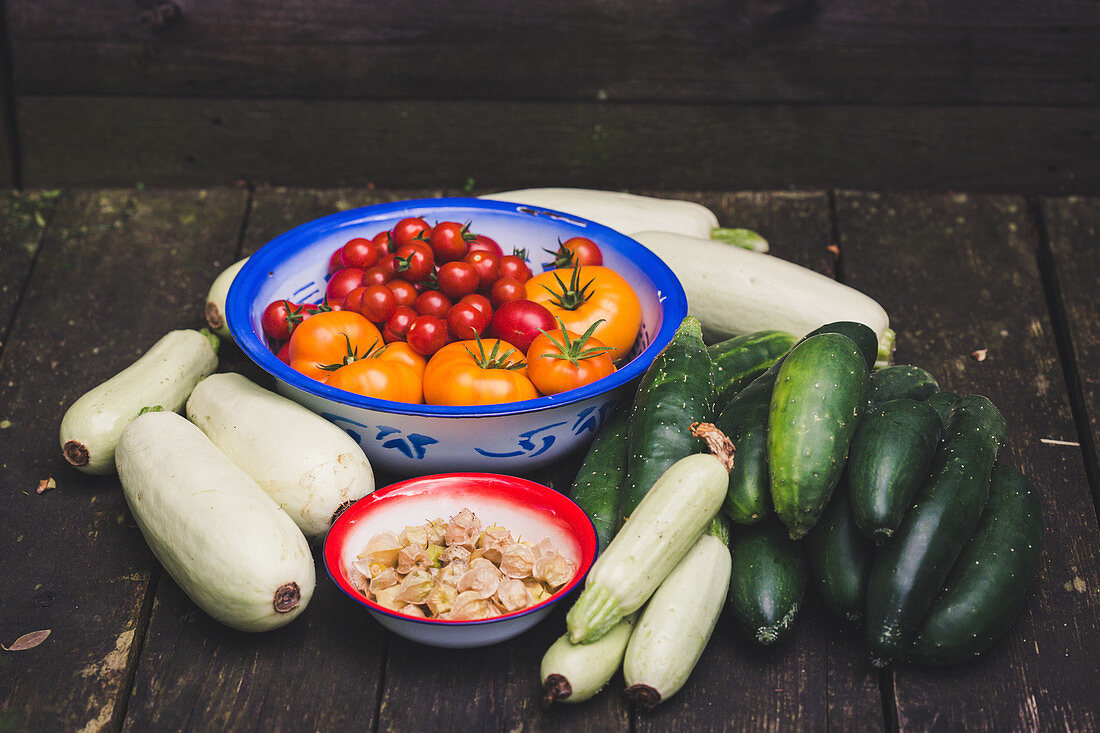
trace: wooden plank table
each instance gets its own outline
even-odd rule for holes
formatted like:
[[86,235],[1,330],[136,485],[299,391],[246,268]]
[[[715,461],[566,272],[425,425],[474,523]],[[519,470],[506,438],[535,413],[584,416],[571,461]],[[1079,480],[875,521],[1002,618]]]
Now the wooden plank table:
[[[205,289],[222,268],[293,225],[332,211],[387,200],[458,192],[225,188],[212,190],[94,190],[13,192],[0,197],[0,642],[7,646],[27,631],[51,630],[45,642],[25,651],[0,651],[0,731],[301,730],[1094,730],[1100,727],[1100,562],[1096,505],[1100,254],[1100,200],[1079,198],[1028,200],[1011,196],[797,192],[770,193],[676,192],[713,207],[724,225],[754,228],[771,241],[773,253],[834,276],[876,297],[890,313],[898,336],[896,359],[931,370],[945,389],[986,394],[1002,409],[1011,431],[1004,457],[1032,478],[1043,496],[1046,544],[1038,582],[1025,611],[1007,638],[975,662],[948,669],[872,669],[858,634],[831,617],[811,593],[793,636],[774,649],[755,648],[724,617],[691,679],[678,695],[648,714],[626,704],[620,676],[600,696],[584,704],[541,708],[538,698],[538,658],[563,627],[562,610],[524,636],[495,647],[468,651],[435,651],[392,636],[339,593],[322,573],[308,611],[284,629],[259,635],[229,631],[198,611],[153,558],[127,510],[116,477],[88,477],[65,465],[56,438],[62,413],[79,395],[135,359],[168,329],[201,326]],[[219,366],[271,384],[232,344],[225,344]],[[570,467],[538,478],[563,489],[571,479]],[[57,487],[38,494],[39,482],[53,477]]]

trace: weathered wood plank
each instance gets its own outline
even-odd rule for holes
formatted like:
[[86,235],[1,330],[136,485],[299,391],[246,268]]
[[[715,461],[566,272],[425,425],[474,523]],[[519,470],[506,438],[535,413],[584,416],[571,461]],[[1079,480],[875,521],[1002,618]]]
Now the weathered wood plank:
[[[128,365],[169,329],[202,325],[202,301],[194,295],[210,275],[210,262],[233,245],[243,204],[241,192],[167,192],[101,191],[62,196],[46,230],[38,259],[0,362],[0,457],[0,486],[4,487],[0,564],[0,628],[8,645],[22,632],[50,628],[52,635],[34,650],[0,655],[5,683],[0,690],[0,721],[15,730],[116,729],[120,725],[146,620],[150,586],[159,569],[131,520],[115,476],[90,477],[71,469],[61,458],[57,435],[62,414],[80,394]],[[37,495],[39,481],[53,477],[58,488]]]
[[0,195],[0,353],[5,342],[41,242],[42,236],[59,194],[57,191],[30,191],[25,193],[10,191]]
[[184,94],[373,98],[585,99],[711,101],[1094,104],[1100,12],[1091,4],[1071,0],[955,3],[945,0],[921,4],[851,0],[827,3],[694,0],[678,3],[580,1],[520,6],[500,0],[474,2],[374,3],[368,8],[343,0],[282,3],[277,11],[260,2],[148,3],[13,0],[8,5],[18,93],[35,95]]
[[1100,200],[1079,198],[1043,200],[1042,211],[1047,227],[1056,278],[1065,312],[1075,371],[1073,375],[1082,394],[1084,415],[1087,426],[1080,442],[1090,464],[1094,499],[1100,507],[1100,469],[1097,465],[1097,452],[1100,445],[1100,235]]
[[[1009,635],[976,661],[948,669],[930,670],[901,665],[893,672],[899,722],[902,730],[1092,730],[1097,724],[1094,694],[1100,683],[1100,666],[1093,652],[1100,647],[1100,575],[1096,551],[1100,538],[1079,449],[1043,444],[1040,439],[1073,435],[1074,427],[1041,284],[1025,204],[1021,199],[973,196],[910,196],[841,194],[837,202],[843,268],[848,282],[877,298],[891,314],[898,337],[897,360],[927,367],[947,390],[987,395],[1002,411],[1009,426],[1009,441],[1001,457],[1031,477],[1041,493],[1047,534],[1038,583],[1024,613]],[[985,349],[984,361],[972,354]]]
[[135,98],[23,97],[19,107],[25,185],[166,185],[226,183],[243,178],[301,186],[375,185],[388,188],[464,188],[471,179],[479,188],[551,185],[678,190],[821,188],[841,185],[864,189],[942,189],[1063,193],[1100,191],[1100,156],[1089,138],[1100,122],[1097,108],[990,107],[982,108],[833,105],[709,105],[438,101],[264,100]]

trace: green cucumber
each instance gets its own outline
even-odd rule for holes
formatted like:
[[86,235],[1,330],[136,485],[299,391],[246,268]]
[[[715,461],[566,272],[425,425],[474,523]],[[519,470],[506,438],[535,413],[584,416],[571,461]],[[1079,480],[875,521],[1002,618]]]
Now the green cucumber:
[[827,607],[838,616],[858,625],[862,620],[866,597],[866,585],[874,550],[873,544],[861,533],[852,516],[847,477],[844,473],[819,521],[805,538],[806,557],[810,577]]
[[988,399],[980,395],[968,395],[959,399],[951,409],[944,432],[945,437],[934,457],[929,475],[893,538],[878,549],[868,580],[866,630],[868,647],[879,662],[898,656],[910,642],[961,552],[976,528],[988,498],[991,470],[1007,433],[1004,417]]
[[[730,475],[730,484],[723,510],[731,521],[740,524],[751,524],[759,521],[771,512],[771,503],[766,452],[768,411],[775,379],[785,355],[724,404],[715,419],[716,426],[731,439],[735,447],[735,463]],[[873,364],[877,353],[878,342],[873,331],[863,324],[854,322],[835,322],[820,327],[804,337],[801,341],[823,333],[837,333],[850,337],[860,349],[868,365]]]
[[958,558],[939,597],[923,620],[906,658],[918,664],[939,665],[958,663],[979,655],[1005,634],[1023,608],[1040,562],[1043,528],[1039,498],[1034,485],[1015,468],[998,463],[992,470],[988,503],[976,530]]
[[573,482],[569,496],[588,515],[596,529],[599,552],[605,548],[617,529],[619,520],[619,505],[626,472],[627,440],[630,412],[629,405],[617,405],[599,432],[593,440]]
[[917,491],[927,476],[930,463],[940,442],[942,423],[936,411],[926,403],[907,398],[898,398],[873,407],[862,419],[852,440],[848,463],[848,476],[854,520],[863,534],[881,543],[894,534]]
[[708,347],[713,366],[716,394],[716,405],[722,407],[735,395],[787,353],[797,340],[792,334],[777,330],[763,330],[721,341]]
[[941,419],[941,423],[945,425],[947,421],[947,416],[951,408],[960,397],[957,393],[946,391],[942,391],[934,394],[927,398],[924,402],[935,410]]
[[787,527],[792,539],[800,539],[813,526],[829,498],[845,464],[851,440],[866,405],[869,373],[864,355],[850,338],[836,333],[823,333],[801,342],[790,351],[779,368],[769,407],[767,444],[767,457],[772,500],[776,513]]
[[738,627],[760,645],[772,645],[786,637],[792,629],[802,602],[807,581],[807,569],[800,545],[788,538],[784,526],[775,520],[734,530],[730,546],[732,561],[727,605]]
[[669,344],[657,356],[640,380],[634,400],[628,433],[627,471],[619,520],[626,519],[661,475],[680,459],[688,455],[706,451],[706,446],[689,431],[691,423],[712,421],[714,386],[710,357],[703,341],[699,320],[689,315],[681,323]]
[[905,364],[903,365],[893,365],[874,370],[870,375],[868,400],[873,405],[904,397],[920,401],[925,400],[940,389],[936,378],[921,367]]

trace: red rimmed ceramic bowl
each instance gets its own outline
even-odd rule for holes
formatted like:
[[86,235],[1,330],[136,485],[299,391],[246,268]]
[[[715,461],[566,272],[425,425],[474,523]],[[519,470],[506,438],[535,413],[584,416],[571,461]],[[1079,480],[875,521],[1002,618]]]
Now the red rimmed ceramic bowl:
[[[452,473],[417,477],[386,486],[356,502],[341,514],[326,536],[323,553],[326,570],[338,587],[355,602],[365,607],[378,622],[395,634],[426,645],[451,648],[467,648],[491,645],[517,636],[541,621],[558,601],[569,595],[581,583],[595,559],[597,548],[596,532],[588,516],[568,497],[546,486],[521,478],[493,473]],[[370,601],[356,586],[354,562],[373,536],[386,530],[399,533],[407,526],[414,526],[439,517],[447,521],[464,509],[470,509],[486,526],[495,525],[508,529],[513,536],[535,543],[547,537],[557,552],[573,563],[575,570],[570,580],[541,602],[515,612],[486,619],[459,621],[413,617]]]

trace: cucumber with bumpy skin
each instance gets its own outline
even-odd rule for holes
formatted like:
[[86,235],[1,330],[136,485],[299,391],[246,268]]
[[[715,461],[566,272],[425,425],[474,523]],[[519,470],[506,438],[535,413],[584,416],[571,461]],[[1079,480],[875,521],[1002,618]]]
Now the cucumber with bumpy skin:
[[570,496],[592,521],[596,529],[599,551],[603,552],[619,525],[619,506],[626,474],[627,436],[630,414],[630,405],[617,405],[590,446],[570,490]]
[[852,340],[840,334],[822,333],[797,344],[783,361],[777,373],[769,407],[767,453],[772,501],[776,513],[787,527],[792,539],[800,539],[812,527],[829,499],[846,461],[851,440],[866,404],[869,375],[864,356]]
[[899,398],[873,407],[862,419],[852,440],[848,464],[848,479],[855,522],[865,535],[880,543],[890,538],[898,527],[915,494],[928,474],[928,468],[940,442],[942,425],[939,415],[926,403],[907,398]]
[[1006,426],[1003,416],[988,399],[979,395],[969,395],[959,399],[951,409],[944,432],[945,437],[935,455],[928,477],[894,536],[877,551],[868,581],[866,627],[867,643],[873,655],[881,663],[902,653],[913,637],[961,552],[974,532],[988,499],[991,472],[998,453],[1006,438]]
[[948,414],[951,408],[960,397],[957,393],[946,391],[941,391],[932,395],[925,400],[925,404],[933,408],[940,418],[942,424],[946,424]]
[[620,517],[625,520],[662,474],[683,457],[706,450],[706,446],[687,429],[692,423],[712,421],[714,384],[710,357],[703,342],[698,320],[689,316],[682,321],[669,344],[660,352],[641,378],[635,395],[628,433],[627,473]]
[[707,349],[713,363],[717,408],[721,408],[735,395],[787,353],[797,340],[793,335],[783,331],[763,330],[736,337],[711,345]]
[[859,624],[862,620],[866,598],[866,585],[874,550],[873,544],[863,535],[853,520],[847,474],[843,474],[819,521],[805,538],[806,557],[810,577],[827,607],[835,614],[853,624]]
[[623,661],[623,669],[627,698],[649,709],[668,699],[681,689],[703,653],[721,613],[730,581],[731,561],[728,530],[723,519],[719,517],[712,522],[710,530],[702,536],[664,580],[648,601],[628,644]]
[[922,368],[914,365],[902,364],[888,366],[872,371],[870,376],[868,398],[871,405],[881,404],[885,402],[903,397],[921,401],[938,392],[939,386],[935,377]]
[[1032,483],[1015,468],[997,463],[991,473],[989,498],[978,527],[958,558],[935,603],[923,619],[911,646],[906,650],[905,659],[918,664],[939,665],[958,663],[979,655],[1004,635],[1022,610],[1040,563],[1043,527],[1039,497]]
[[727,605],[738,627],[758,644],[771,645],[780,641],[790,633],[800,609],[808,577],[805,562],[800,544],[789,539],[783,525],[774,519],[751,527],[734,529],[730,547],[732,565]]

